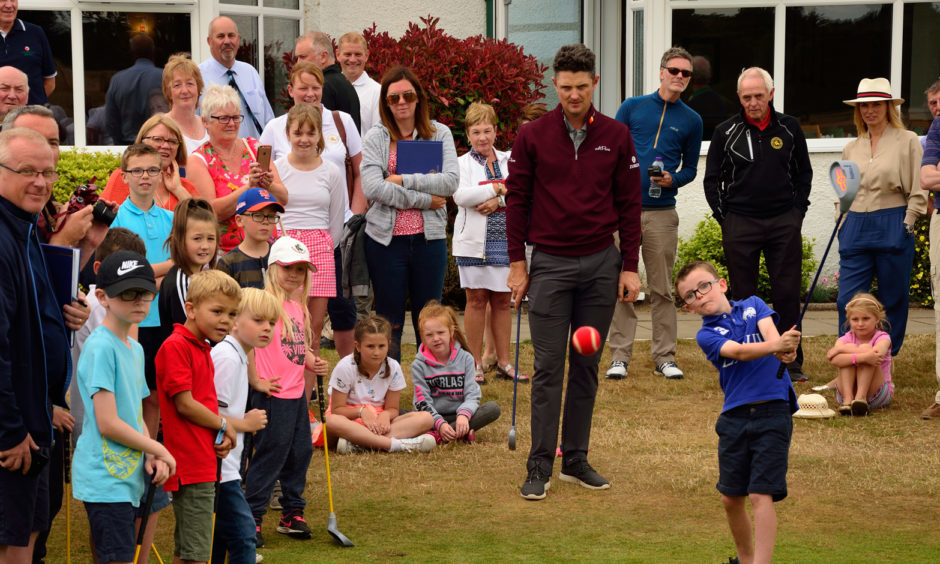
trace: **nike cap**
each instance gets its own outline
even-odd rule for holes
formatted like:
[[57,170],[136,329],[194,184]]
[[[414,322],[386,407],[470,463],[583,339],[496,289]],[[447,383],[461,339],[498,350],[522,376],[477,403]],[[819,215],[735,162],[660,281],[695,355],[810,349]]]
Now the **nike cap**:
[[157,291],[153,269],[145,257],[132,251],[122,250],[111,254],[99,265],[96,281],[97,287],[103,289],[109,297],[114,297],[127,290],[138,289],[156,293]]

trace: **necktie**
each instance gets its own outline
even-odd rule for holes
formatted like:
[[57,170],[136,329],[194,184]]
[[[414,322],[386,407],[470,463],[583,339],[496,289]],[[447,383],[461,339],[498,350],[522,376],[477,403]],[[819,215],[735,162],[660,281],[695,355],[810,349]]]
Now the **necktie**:
[[235,81],[234,71],[230,69],[226,73],[229,78],[229,84],[238,94],[241,100],[242,104],[245,108],[248,116],[256,129],[258,136],[262,131],[262,127],[254,115],[244,95]]

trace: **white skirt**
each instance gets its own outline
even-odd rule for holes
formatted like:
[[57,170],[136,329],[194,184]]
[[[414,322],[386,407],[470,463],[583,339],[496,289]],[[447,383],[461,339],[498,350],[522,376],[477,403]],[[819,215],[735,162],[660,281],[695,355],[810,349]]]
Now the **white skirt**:
[[507,285],[509,270],[509,266],[458,266],[461,287],[465,289],[486,289],[495,292],[509,292],[510,290]]

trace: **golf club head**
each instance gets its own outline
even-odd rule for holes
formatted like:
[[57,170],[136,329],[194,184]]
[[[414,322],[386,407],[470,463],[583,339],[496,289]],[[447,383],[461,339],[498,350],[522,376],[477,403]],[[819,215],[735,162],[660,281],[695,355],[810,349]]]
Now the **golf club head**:
[[351,547],[355,546],[349,539],[338,530],[335,513],[330,513],[329,517],[327,530],[336,541],[339,544],[344,547]]
[[849,209],[853,202],[858,190],[860,182],[860,171],[858,166],[855,162],[847,160],[834,161],[830,167],[829,174],[830,180],[835,193],[839,201],[840,209],[840,213],[846,213]]
[[513,451],[516,450],[516,430],[514,426],[509,432],[508,445],[509,450]]

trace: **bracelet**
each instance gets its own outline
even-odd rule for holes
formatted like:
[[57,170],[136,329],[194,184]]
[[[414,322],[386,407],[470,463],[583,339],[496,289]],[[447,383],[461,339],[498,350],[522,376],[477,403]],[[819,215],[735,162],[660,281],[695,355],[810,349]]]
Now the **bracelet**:
[[857,365],[856,358],[856,353],[853,353],[852,356],[852,363],[853,365]]
[[364,406],[361,406],[359,410],[358,417],[360,419],[362,418],[362,414],[363,412]]

